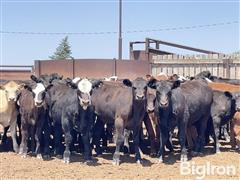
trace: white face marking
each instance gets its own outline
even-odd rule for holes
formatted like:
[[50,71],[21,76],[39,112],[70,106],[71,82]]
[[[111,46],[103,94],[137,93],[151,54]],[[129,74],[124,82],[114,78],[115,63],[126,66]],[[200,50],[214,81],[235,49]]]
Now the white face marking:
[[109,77],[104,78],[105,81],[117,81],[118,77],[116,76],[110,76],[112,77],[107,78]]
[[40,94],[45,91],[45,88],[43,84],[41,83],[37,83],[37,84],[36,88],[31,91],[33,91],[35,95],[34,99],[35,103],[36,106],[37,104],[38,103],[42,103],[43,99],[41,98]]
[[78,84],[78,88],[82,95],[81,96],[83,97],[79,97],[80,103],[80,104],[83,108],[85,110],[87,109],[88,105],[92,104],[91,103],[91,97],[90,92],[92,89],[92,83],[87,79],[82,79]]
[[179,76],[178,80],[182,81],[187,80],[184,76],[179,75]]
[[78,89],[81,91],[79,92],[86,93],[90,94],[90,92],[92,88],[92,83],[87,79],[82,79],[78,84]]
[[205,78],[206,81],[212,83],[210,82],[214,82],[210,80],[211,79]]
[[79,80],[80,81],[81,78],[80,77],[76,77],[71,81],[76,84]]

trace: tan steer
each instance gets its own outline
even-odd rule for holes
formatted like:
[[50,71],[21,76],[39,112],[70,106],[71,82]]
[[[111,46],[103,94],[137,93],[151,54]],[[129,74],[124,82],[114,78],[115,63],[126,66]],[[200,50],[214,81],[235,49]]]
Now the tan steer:
[[15,152],[18,152],[19,147],[18,146],[16,139],[16,134],[17,114],[17,109],[16,104],[17,96],[19,89],[24,85],[20,85],[13,81],[10,81],[4,85],[0,85],[0,123],[4,128],[10,126],[10,130],[12,139],[13,141],[13,148]]

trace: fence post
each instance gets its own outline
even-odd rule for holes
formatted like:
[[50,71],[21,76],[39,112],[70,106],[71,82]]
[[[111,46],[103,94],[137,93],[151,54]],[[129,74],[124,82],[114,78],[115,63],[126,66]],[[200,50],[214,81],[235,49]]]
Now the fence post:
[[33,73],[38,77],[39,77],[41,72],[40,67],[40,63],[42,63],[38,60],[35,60],[34,63],[34,72]]
[[224,68],[226,71],[226,78],[230,78],[230,68],[231,60],[229,57],[228,59],[224,59],[223,64],[224,62]]

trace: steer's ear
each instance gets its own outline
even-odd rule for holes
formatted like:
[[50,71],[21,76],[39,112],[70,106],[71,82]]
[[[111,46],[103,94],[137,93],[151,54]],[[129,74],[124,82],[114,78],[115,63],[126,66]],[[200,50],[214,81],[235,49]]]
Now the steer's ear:
[[147,86],[148,84],[148,87],[155,89],[156,89],[156,85],[157,81],[154,77],[153,79],[149,80]]
[[18,90],[20,90],[24,88],[26,86],[24,85],[26,84],[22,83],[18,86]]
[[103,81],[99,80],[94,80],[92,83],[92,88],[96,88],[100,87],[103,83]]
[[73,83],[71,79],[69,78],[68,78],[65,80],[67,85],[68,86],[74,89],[77,89],[77,84]]
[[49,90],[49,89],[54,85],[50,84],[46,87],[45,91]]
[[148,81],[152,79],[153,79],[153,75],[152,77],[149,73],[148,75],[147,73],[146,78]]
[[5,90],[5,87],[1,85],[0,86],[0,90]]
[[132,82],[128,79],[124,79],[123,82],[123,84],[129,87],[132,87]]
[[24,88],[32,92],[32,88],[28,85],[26,84],[25,83]]
[[233,96],[229,91],[225,91],[224,94],[225,96],[231,99],[233,98]]
[[30,78],[37,83],[39,82],[39,80],[36,76],[32,75],[31,74]]
[[174,89],[180,86],[181,82],[182,81],[177,80],[173,82],[172,89]]

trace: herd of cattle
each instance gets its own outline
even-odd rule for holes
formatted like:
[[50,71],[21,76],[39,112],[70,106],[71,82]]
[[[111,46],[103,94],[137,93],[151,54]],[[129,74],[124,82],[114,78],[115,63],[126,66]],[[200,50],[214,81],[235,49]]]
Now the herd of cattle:
[[[230,131],[232,146],[235,150],[240,150],[240,80],[223,79],[211,75],[208,71],[204,71],[189,79],[175,75],[169,77],[163,74],[156,77],[148,76],[130,81],[129,79],[119,80],[115,77],[107,80],[81,78],[65,79],[57,74],[36,76],[32,75],[31,80],[23,81],[1,81],[0,90],[0,124],[5,128],[2,137],[2,147],[6,142],[8,129],[10,129],[14,151],[24,158],[30,150],[39,158],[47,159],[53,154],[57,157],[62,157],[65,163],[69,163],[71,151],[75,151],[77,146],[81,146],[85,162],[91,162],[93,147],[97,155],[102,155],[104,146],[107,146],[107,141],[113,137],[116,147],[113,157],[113,164],[120,165],[120,150],[124,143],[125,151],[129,150],[129,139],[132,138],[136,162],[141,164],[141,157],[140,148],[144,122],[150,142],[150,149],[151,155],[157,155],[159,162],[163,162],[166,149],[174,151],[172,140],[174,129],[177,129],[177,135],[181,149],[181,161],[187,161],[189,151],[191,155],[198,155],[204,152],[204,147],[210,140],[210,136],[214,141],[215,152],[220,153],[219,139],[221,135],[221,131],[226,134]],[[226,127],[230,124],[230,130]]]

